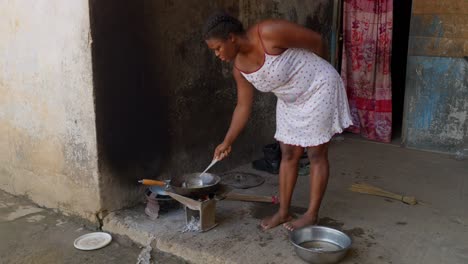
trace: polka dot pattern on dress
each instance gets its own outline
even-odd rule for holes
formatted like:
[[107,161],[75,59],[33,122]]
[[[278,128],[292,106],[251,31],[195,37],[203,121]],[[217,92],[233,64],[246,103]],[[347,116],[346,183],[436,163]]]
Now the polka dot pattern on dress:
[[277,129],[275,135],[276,139],[286,144],[302,146],[302,147],[315,146],[328,142],[334,134],[339,133],[352,124],[346,93],[341,77],[331,64],[309,51],[302,49],[288,49],[279,55],[273,55],[265,54],[265,63],[257,72],[241,74],[261,92],[272,92],[277,96],[276,123]]

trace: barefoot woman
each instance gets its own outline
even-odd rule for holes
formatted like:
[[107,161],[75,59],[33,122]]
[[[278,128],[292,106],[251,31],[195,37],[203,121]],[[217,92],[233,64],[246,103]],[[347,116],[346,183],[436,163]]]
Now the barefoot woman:
[[[277,129],[274,137],[280,142],[282,154],[279,177],[280,208],[275,215],[262,220],[261,225],[265,230],[283,224],[289,230],[317,223],[320,205],[327,185],[329,174],[328,151],[328,143],[335,133],[339,133],[352,124],[345,90],[340,77],[332,65],[319,56],[324,56],[324,47],[320,34],[296,24],[282,20],[265,20],[244,31],[242,24],[237,19],[221,11],[212,15],[207,21],[204,27],[204,37],[208,46],[220,60],[233,62],[233,75],[237,85],[237,103],[229,129],[224,140],[215,150],[215,157],[222,159],[229,154],[233,143],[245,126],[251,113],[254,87],[262,92],[273,92],[277,97],[276,123]],[[289,213],[292,195],[297,178],[299,160],[306,147],[310,162],[310,198],[308,210],[301,218],[293,221]]]

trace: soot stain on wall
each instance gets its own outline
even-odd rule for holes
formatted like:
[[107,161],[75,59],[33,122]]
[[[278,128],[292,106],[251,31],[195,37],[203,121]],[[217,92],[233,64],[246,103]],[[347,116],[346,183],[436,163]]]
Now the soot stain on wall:
[[110,171],[114,181],[134,183],[135,179],[153,175],[159,169],[159,164],[163,164],[163,154],[167,152],[169,135],[166,130],[168,117],[168,109],[167,102],[155,85],[157,76],[149,73],[157,64],[147,63],[145,58],[149,52],[145,37],[143,14],[143,1],[107,0],[90,0],[90,11],[92,34],[93,75],[97,133],[100,171]]

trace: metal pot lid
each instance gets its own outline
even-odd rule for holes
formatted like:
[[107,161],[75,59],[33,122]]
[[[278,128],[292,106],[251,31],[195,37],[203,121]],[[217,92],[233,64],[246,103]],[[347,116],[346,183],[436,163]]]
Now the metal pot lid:
[[258,186],[264,183],[266,181],[265,180],[262,176],[250,173],[244,172],[237,172],[233,171],[235,172],[228,172],[221,175],[221,182],[224,184],[237,189],[246,189]]

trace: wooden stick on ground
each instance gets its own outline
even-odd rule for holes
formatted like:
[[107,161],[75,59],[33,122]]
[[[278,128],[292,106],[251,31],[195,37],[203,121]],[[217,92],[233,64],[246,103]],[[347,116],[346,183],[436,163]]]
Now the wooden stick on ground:
[[349,190],[360,193],[378,196],[384,197],[401,201],[406,204],[413,205],[417,204],[417,201],[415,197],[409,196],[405,196],[393,193],[374,186],[368,184],[362,183],[358,183],[360,184],[352,184]]
[[230,192],[225,195],[225,199],[232,200],[242,201],[261,202],[265,202],[269,203],[278,204],[279,202],[278,197],[274,196],[265,196],[255,195],[243,194],[232,192]]

